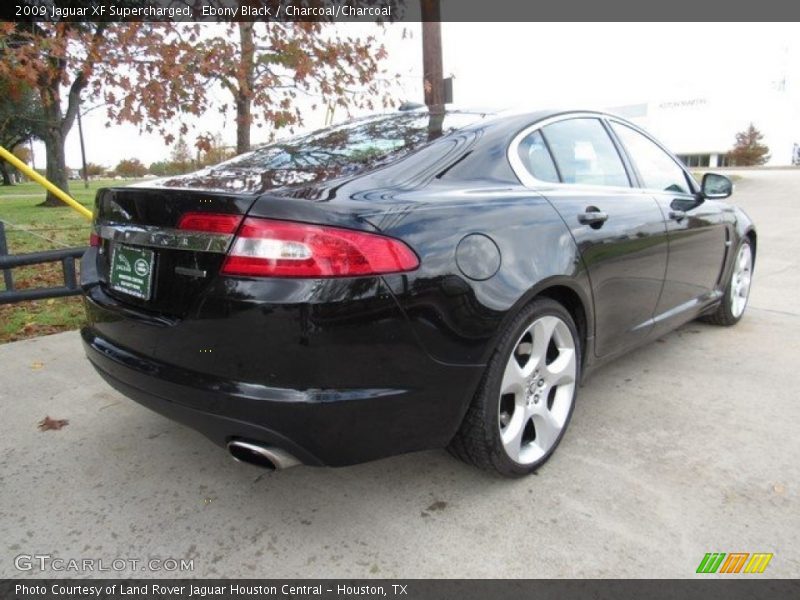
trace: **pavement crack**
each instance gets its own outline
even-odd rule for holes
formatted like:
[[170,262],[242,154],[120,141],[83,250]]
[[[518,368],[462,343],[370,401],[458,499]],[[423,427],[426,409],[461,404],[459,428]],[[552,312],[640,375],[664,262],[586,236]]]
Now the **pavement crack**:
[[773,309],[758,307],[750,305],[748,308],[754,310],[773,313],[783,315],[796,317],[800,317],[800,313],[798,313]]

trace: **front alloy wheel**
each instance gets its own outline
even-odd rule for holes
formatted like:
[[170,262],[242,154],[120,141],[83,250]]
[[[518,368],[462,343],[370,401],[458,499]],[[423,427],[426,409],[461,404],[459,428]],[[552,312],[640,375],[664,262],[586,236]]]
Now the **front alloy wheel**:
[[734,266],[731,283],[729,291],[731,303],[731,313],[737,319],[741,317],[744,312],[748,300],[752,273],[752,251],[749,243],[743,243],[740,247]]
[[714,324],[728,326],[736,324],[742,318],[748,302],[752,279],[754,263],[754,256],[753,247],[749,238],[745,237],[740,243],[722,299],[714,312],[703,317],[707,321]]
[[560,441],[572,415],[581,365],[580,339],[572,316],[562,305],[548,298],[539,298],[523,308],[506,329],[490,362],[481,385],[469,408],[459,431],[449,446],[450,451],[462,460],[507,476],[520,476],[533,472],[548,459]]

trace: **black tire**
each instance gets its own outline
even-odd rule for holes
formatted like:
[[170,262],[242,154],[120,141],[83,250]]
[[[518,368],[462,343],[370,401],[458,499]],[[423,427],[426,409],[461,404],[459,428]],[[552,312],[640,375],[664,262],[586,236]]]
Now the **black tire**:
[[[734,264],[728,277],[721,302],[713,312],[703,316],[701,320],[715,325],[724,326],[730,326],[734,325],[740,321],[746,309],[746,303],[749,298],[749,285],[745,305],[740,314],[736,315],[733,309],[732,288],[736,271],[736,265]],[[749,249],[750,255],[751,274],[754,263],[753,248],[749,238],[746,237],[742,239],[737,247],[734,257],[735,262],[738,258],[740,253],[745,246]]]
[[[506,328],[488,365],[480,385],[469,407],[459,430],[448,447],[449,452],[466,463],[509,477],[521,477],[534,472],[548,460],[562,439],[572,417],[581,371],[581,340],[572,316],[560,303],[548,298],[539,298],[526,305]],[[566,324],[574,342],[576,365],[575,382],[568,414],[560,433],[550,449],[538,460],[530,464],[521,464],[511,459],[504,449],[500,436],[500,389],[505,368],[521,337],[531,324],[544,316],[556,316]]]

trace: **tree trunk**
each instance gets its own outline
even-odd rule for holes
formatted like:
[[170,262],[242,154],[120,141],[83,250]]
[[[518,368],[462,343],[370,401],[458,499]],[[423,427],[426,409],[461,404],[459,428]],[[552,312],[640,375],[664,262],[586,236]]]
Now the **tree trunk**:
[[[45,144],[46,154],[46,178],[57,187],[69,195],[68,178],[65,157],[65,140],[73,124],[80,106],[80,93],[86,84],[86,79],[82,71],[75,76],[69,90],[66,112],[62,113],[60,89],[60,76],[52,78],[49,82],[42,83],[39,89],[45,121],[42,137]],[[54,207],[64,205],[59,199],[48,191],[44,202],[40,206]],[[62,73],[66,64],[63,60],[56,65]],[[99,35],[103,31],[99,28],[95,35]]]
[[[46,150],[46,178],[57,187],[69,194],[67,171],[65,161],[64,137],[59,128],[51,128],[49,127],[44,137],[44,141]],[[46,200],[39,206],[46,206],[51,207],[64,205],[58,198],[49,192],[47,192]]]
[[[51,86],[40,90],[42,97],[42,108],[45,119],[42,136],[46,151],[46,177],[52,184],[69,194],[67,172],[65,158],[65,140],[74,120],[83,78],[80,74],[73,83],[70,90],[68,106],[66,116],[62,112],[58,83],[54,81]],[[52,207],[63,206],[62,202],[54,195],[48,191],[44,202],[40,206]]]
[[2,174],[2,186],[10,186],[14,184],[11,177],[9,170],[9,165],[4,160],[0,159],[0,171]]
[[252,101],[254,80],[255,60],[254,23],[250,22],[240,22],[238,25],[240,37],[241,55],[241,69],[237,79],[238,90],[235,96],[237,115],[237,154],[248,152],[251,146],[250,133],[252,118]]
[[249,98],[243,98],[240,94],[236,99],[237,121],[237,154],[241,154],[249,151],[251,146],[250,132],[251,116],[251,102]]

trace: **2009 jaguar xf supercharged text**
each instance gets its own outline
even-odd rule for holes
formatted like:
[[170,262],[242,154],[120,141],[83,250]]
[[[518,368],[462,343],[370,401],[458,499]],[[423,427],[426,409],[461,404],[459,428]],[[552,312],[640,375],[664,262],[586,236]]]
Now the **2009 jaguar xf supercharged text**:
[[81,277],[90,324],[81,331],[89,359],[109,384],[142,404],[201,431],[240,459],[276,469],[296,464],[345,465],[411,451],[445,446],[463,460],[511,476],[532,472],[551,456],[570,421],[579,381],[596,366],[699,316],[723,325],[736,324],[746,307],[755,255],[757,234],[745,213],[724,202],[733,186],[723,175],[705,175],[701,187],[670,153],[641,129],[614,116],[591,112],[508,114],[408,111],[364,119],[258,149],[209,170],[128,187],[98,192],[92,247],[83,258]]

